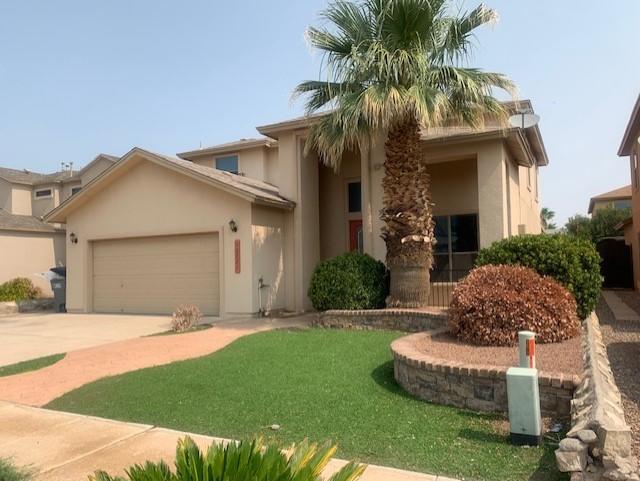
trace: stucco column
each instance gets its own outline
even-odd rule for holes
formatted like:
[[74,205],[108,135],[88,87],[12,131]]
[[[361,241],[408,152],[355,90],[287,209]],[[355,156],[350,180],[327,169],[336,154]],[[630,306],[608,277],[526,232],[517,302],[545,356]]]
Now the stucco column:
[[286,301],[287,309],[299,311],[311,309],[311,305],[308,299],[307,292],[313,270],[320,259],[319,194],[318,161],[315,155],[304,157],[304,138],[292,131],[279,139],[279,168],[281,179],[279,188],[282,195],[296,202],[296,206],[286,225],[285,240],[285,269]]
[[361,148],[360,156],[361,164],[362,215],[363,225],[363,249],[366,254],[373,255],[373,227],[372,218],[373,216],[371,202],[371,178],[370,155],[370,145],[366,145]]
[[383,223],[380,217],[380,212],[383,206],[382,201],[383,195],[382,186],[382,182],[384,175],[384,164],[386,156],[384,142],[385,138],[384,134],[380,134],[371,145],[369,158],[370,176],[370,187],[371,232],[371,248],[370,255],[379,260],[384,262],[386,259],[386,246],[381,236]]
[[505,238],[508,233],[508,225],[507,186],[505,157],[502,145],[497,144],[487,144],[478,150],[477,157],[478,200],[479,216],[479,239],[481,248],[489,246],[493,242]]

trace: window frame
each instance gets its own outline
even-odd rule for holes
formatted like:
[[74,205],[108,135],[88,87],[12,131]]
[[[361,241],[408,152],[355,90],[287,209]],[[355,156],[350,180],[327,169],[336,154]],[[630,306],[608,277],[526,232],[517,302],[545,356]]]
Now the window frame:
[[[223,172],[227,172],[236,175],[241,175],[240,168],[240,155],[237,153],[227,154],[223,155],[215,156],[213,162],[213,166],[214,168]],[[218,160],[223,159],[227,159],[235,157],[236,161],[236,166],[237,170],[234,172],[229,170],[218,168]]]
[[[450,214],[434,215],[434,222],[436,217],[445,217],[447,220],[447,235],[448,243],[447,252],[437,253],[434,249],[433,256],[435,261],[436,257],[442,257],[446,256],[448,263],[448,268],[442,270],[443,273],[448,272],[447,281],[438,281],[441,282],[457,282],[454,278],[454,271],[458,271],[461,269],[453,269],[453,260],[455,255],[463,255],[478,254],[480,249],[480,233],[479,212],[465,212],[467,213]],[[453,251],[452,240],[452,217],[471,216],[472,214],[476,219],[476,228],[477,250],[473,251]]]
[[[33,194],[33,198],[36,200],[41,200],[53,198],[53,188],[50,187],[48,188],[35,189]],[[41,192],[47,192],[48,190],[48,194],[42,196],[38,195]]]
[[[362,236],[362,245],[364,242],[364,229],[363,208],[364,204],[363,199],[362,181],[361,177],[348,177],[344,179],[343,189],[344,201],[343,208],[345,236],[345,246],[346,252],[350,252],[350,221],[358,220],[362,221],[362,228],[361,232]],[[360,183],[360,211],[356,212],[349,212],[349,184]]]
[[82,190],[82,188],[81,186],[71,187],[71,195],[75,195],[76,194]]
[[[345,180],[345,186],[346,191],[345,196],[345,206],[346,212],[348,216],[357,216],[362,217],[362,208],[363,204],[362,193],[362,182],[360,178],[350,178]],[[349,189],[351,184],[360,184],[360,210],[356,211],[351,211],[349,203],[350,199],[350,195]]]

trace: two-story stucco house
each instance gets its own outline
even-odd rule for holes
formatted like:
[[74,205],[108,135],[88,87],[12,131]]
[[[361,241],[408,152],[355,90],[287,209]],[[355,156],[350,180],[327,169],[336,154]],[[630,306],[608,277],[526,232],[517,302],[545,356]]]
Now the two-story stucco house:
[[[378,213],[382,206],[381,186],[385,153],[383,137],[365,149],[346,153],[339,173],[320,165],[316,154],[305,155],[304,142],[309,127],[318,117],[307,117],[257,127],[263,137],[180,153],[175,158],[135,148],[47,216],[49,222],[67,224],[67,309],[76,312],[170,313],[180,303],[195,303],[208,316],[252,315],[260,311],[280,309],[299,311],[310,309],[307,291],[312,271],[319,261],[356,248],[384,261],[385,250]],[[458,272],[470,269],[478,249],[504,237],[526,233],[540,233],[538,168],[548,163],[541,135],[537,127],[503,129],[489,121],[481,132],[455,126],[424,133],[424,160],[431,173],[437,236],[435,275],[442,280],[454,280]],[[519,106],[532,108],[527,100]]]
[[588,213],[592,215],[598,211],[604,209],[611,209],[624,210],[631,209],[632,199],[632,185],[628,185],[591,197],[588,209]]
[[0,167],[0,283],[16,277],[28,277],[45,292],[50,292],[49,282],[37,274],[48,271],[52,267],[65,265],[66,254],[64,226],[43,222],[43,217],[62,202],[77,192],[97,175],[115,162],[117,157],[101,154],[80,171],[65,170],[50,174],[44,174],[23,170],[18,170]]
[[632,216],[628,221],[623,223],[625,240],[626,244],[631,246],[632,250],[632,263],[634,282],[634,288],[640,291],[640,96],[638,96],[633,108],[624,133],[618,152],[618,156],[623,157],[629,157],[631,188],[631,202]]

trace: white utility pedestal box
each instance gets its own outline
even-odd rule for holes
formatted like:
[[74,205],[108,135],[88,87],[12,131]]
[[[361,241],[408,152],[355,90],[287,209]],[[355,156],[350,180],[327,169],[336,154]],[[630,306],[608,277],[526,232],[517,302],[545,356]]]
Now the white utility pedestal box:
[[527,445],[538,446],[541,441],[541,418],[537,369],[518,367],[512,367],[507,370],[507,390],[511,440],[515,445]]

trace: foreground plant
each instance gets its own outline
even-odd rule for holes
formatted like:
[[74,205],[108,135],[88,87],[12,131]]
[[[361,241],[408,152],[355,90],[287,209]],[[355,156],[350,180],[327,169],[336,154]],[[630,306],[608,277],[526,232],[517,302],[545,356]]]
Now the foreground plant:
[[33,470],[26,468],[18,468],[8,459],[0,457],[0,481],[28,481],[32,479],[34,474]]
[[[336,451],[336,445],[326,444],[321,447],[307,441],[292,446],[286,455],[276,444],[264,445],[261,439],[223,445],[213,443],[204,454],[189,436],[178,442],[174,473],[164,461],[156,463],[148,461],[144,465],[137,464],[126,470],[127,477],[114,477],[100,470],[88,479],[92,481],[179,481],[320,481],[322,472]],[[327,481],[354,481],[360,477],[366,466],[350,462]]]
[[327,28],[309,28],[307,33],[310,43],[324,54],[326,79],[301,83],[294,92],[308,95],[307,113],[330,109],[310,130],[306,148],[317,152],[323,162],[338,171],[344,151],[358,148],[363,152],[380,133],[386,133],[386,152],[381,219],[385,223],[382,234],[386,244],[386,261],[391,273],[390,293],[386,306],[421,307],[427,305],[429,293],[429,271],[432,261],[433,228],[430,183],[421,147],[421,129],[452,124],[464,124],[477,128],[483,125],[486,115],[502,121],[506,115],[503,105],[493,95],[493,87],[511,92],[514,86],[504,75],[466,67],[475,29],[497,19],[496,12],[481,5],[469,12],[458,14],[455,6],[449,0],[363,0],[333,2],[321,15],[331,25]]

